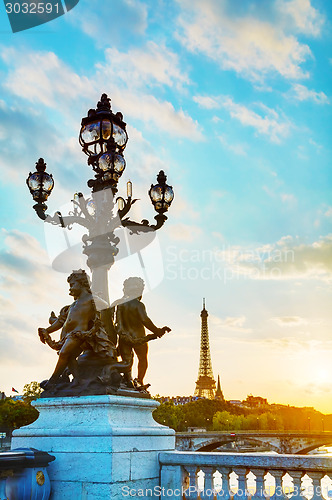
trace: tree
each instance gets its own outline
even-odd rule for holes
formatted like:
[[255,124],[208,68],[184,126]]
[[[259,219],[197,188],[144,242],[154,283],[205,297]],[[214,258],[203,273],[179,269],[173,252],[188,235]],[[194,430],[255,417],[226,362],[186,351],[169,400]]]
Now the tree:
[[5,400],[0,401],[0,426],[5,427],[9,429],[15,429],[27,425],[31,423],[37,419],[39,414],[37,410],[31,406],[30,402],[20,400],[16,401],[10,398],[6,398]]
[[153,413],[153,417],[159,424],[165,425],[174,429],[177,431],[181,430],[181,423],[183,419],[182,416],[182,409],[180,406],[176,406],[173,402],[165,402],[160,405]]
[[196,401],[190,402],[183,405],[176,405],[172,402],[167,402],[163,403],[154,411],[153,416],[156,421],[164,425],[166,425],[178,431],[184,431],[189,427],[203,427],[208,429],[212,429],[213,416],[216,412],[228,407],[224,401],[201,399]]
[[28,384],[25,384],[23,390],[23,395],[24,401],[26,401],[30,402],[40,397],[42,390],[38,382],[34,381],[33,381]]

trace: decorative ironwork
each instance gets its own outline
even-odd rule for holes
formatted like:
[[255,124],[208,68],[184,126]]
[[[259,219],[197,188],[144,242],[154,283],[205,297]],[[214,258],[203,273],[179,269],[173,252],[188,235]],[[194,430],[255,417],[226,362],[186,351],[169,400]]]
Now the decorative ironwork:
[[[90,109],[87,117],[82,119],[79,141],[85,154],[88,154],[88,162],[95,172],[95,178],[89,180],[87,184],[92,190],[91,198],[85,199],[82,193],[75,193],[73,201],[73,209],[68,216],[64,216],[58,211],[52,216],[46,214],[47,207],[45,203],[53,188],[54,182],[52,175],[45,172],[46,164],[42,158],[37,162],[37,172],[30,174],[27,180],[27,184],[34,199],[37,203],[34,208],[39,218],[49,223],[70,229],[73,224],[78,224],[88,229],[88,233],[83,236],[83,251],[88,257],[88,265],[92,272],[101,265],[110,266],[114,263],[114,258],[117,254],[119,239],[115,236],[114,231],[121,226],[128,227],[131,234],[139,234],[160,229],[167,219],[165,213],[170,206],[174,197],[173,188],[166,184],[166,176],[163,171],[159,172],[156,185],[151,185],[149,192],[150,199],[157,213],[155,217],[156,223],[151,224],[145,219],[138,223],[126,216],[137,199],[132,199],[132,183],[128,180],[127,187],[127,199],[120,197],[113,199],[117,191],[117,184],[125,167],[125,162],[123,154],[128,138],[122,112],[113,113],[108,96],[103,94],[95,109]],[[117,213],[115,213],[115,200],[117,203]],[[106,301],[108,294],[103,294]]]
[[199,369],[194,396],[199,397],[211,399],[215,398],[216,384],[213,375],[211,359],[209,342],[208,323],[208,313],[205,307],[205,299],[203,299],[203,308],[201,312],[201,334],[200,357]]
[[[58,363],[51,378],[41,384],[44,390],[44,397],[80,395],[85,394],[115,394],[122,390],[124,395],[135,395],[139,392],[148,396],[147,385],[143,384],[144,370],[140,369],[136,385],[131,379],[132,351],[138,352],[146,342],[164,335],[170,328],[157,328],[147,316],[139,330],[140,338],[128,339],[127,329],[123,333],[119,325],[116,332],[113,320],[113,311],[109,304],[108,283],[108,273],[119,251],[120,239],[115,231],[122,226],[128,228],[131,234],[152,233],[162,227],[167,218],[165,214],[172,202],[174,195],[172,187],[166,184],[166,176],[162,170],[157,177],[158,184],[150,188],[149,195],[157,214],[153,225],[147,219],[137,223],[126,216],[137,199],[132,199],[132,183],[127,181],[127,198],[115,197],[118,182],[125,168],[124,151],[128,138],[122,113],[112,113],[109,96],[103,94],[95,109],[89,110],[88,116],[82,119],[79,141],[95,173],[95,178],[89,180],[87,184],[92,190],[91,197],[86,199],[82,193],[75,193],[72,201],[73,208],[66,217],[58,211],[52,216],[46,214],[47,207],[45,203],[54,186],[53,176],[46,173],[46,164],[42,158],[36,164],[37,172],[28,176],[27,183],[33,198],[37,203],[34,208],[39,218],[47,222],[68,229],[77,223],[88,230],[83,236],[83,252],[87,257],[87,264],[92,273],[91,287],[80,282],[82,276],[87,278],[84,271],[74,272],[69,278],[71,289],[70,293],[76,299],[73,305],[62,309],[59,316],[51,315],[50,327],[38,329],[41,341],[59,352]],[[122,361],[118,362],[117,336],[122,337]],[[51,339],[49,333],[62,329],[61,340],[57,342]],[[134,301],[138,309],[145,307],[134,298],[130,302],[132,309]],[[121,389],[122,378],[121,373],[126,375],[127,387]],[[145,335],[144,327],[151,330],[153,334]],[[131,314],[127,310],[126,322]]]

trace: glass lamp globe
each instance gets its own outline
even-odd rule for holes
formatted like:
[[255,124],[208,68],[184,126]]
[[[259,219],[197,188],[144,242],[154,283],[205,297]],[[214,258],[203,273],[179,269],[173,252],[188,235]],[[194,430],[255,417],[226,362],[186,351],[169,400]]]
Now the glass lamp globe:
[[174,192],[172,187],[166,184],[167,178],[163,171],[160,171],[157,177],[158,184],[152,185],[149,191],[149,195],[152,202],[157,212],[162,213],[166,212],[170,206],[173,200],[174,196]]
[[41,203],[45,202],[52,191],[54,186],[54,180],[51,174],[49,174],[45,171],[46,169],[46,164],[43,158],[40,158],[36,164],[36,172],[30,173],[26,181],[33,198],[36,202]]
[[98,165],[99,169],[103,172],[103,177],[109,179],[116,181],[120,178],[125,168],[126,164],[122,154],[118,153],[108,152],[100,156],[98,160]]
[[126,125],[123,121],[123,115],[119,112],[115,114],[111,111],[110,100],[106,94],[103,94],[95,109],[89,109],[88,116],[82,119],[79,141],[85,154],[89,156],[97,156],[110,150],[123,151],[126,145],[128,138],[126,130]]

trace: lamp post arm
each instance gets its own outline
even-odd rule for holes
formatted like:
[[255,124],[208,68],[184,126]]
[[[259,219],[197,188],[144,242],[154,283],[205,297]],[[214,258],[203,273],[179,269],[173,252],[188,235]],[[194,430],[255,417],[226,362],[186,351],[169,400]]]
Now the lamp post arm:
[[61,212],[57,211],[53,217],[46,213],[47,207],[46,203],[37,203],[33,207],[37,214],[40,219],[46,222],[50,223],[54,225],[59,225],[64,228],[76,223],[86,228],[90,229],[93,223],[93,218],[87,213],[88,217],[83,217],[76,215],[62,216]]
[[121,220],[127,213],[128,213],[132,206],[138,199],[133,199],[133,201],[131,197],[128,197],[126,201],[124,200],[123,200],[125,203],[124,207],[122,210],[118,210],[118,214]]
[[151,228],[148,221],[144,220],[140,223],[133,221],[128,218],[121,221],[122,225],[122,226],[130,228],[130,229],[133,233],[146,232],[150,231]]
[[91,221],[83,217],[72,215],[63,217],[60,212],[56,212],[53,217],[49,216],[46,216],[44,220],[49,223],[62,226],[63,228],[68,227],[76,223],[88,229],[92,228],[91,227]]
[[37,214],[40,219],[45,221],[49,216],[45,213],[47,209],[47,205],[44,203],[38,203],[33,206],[33,208]]
[[157,230],[161,228],[167,219],[167,217],[163,214],[157,214],[155,217],[157,223],[153,225],[149,223],[149,221],[144,219],[141,223],[136,222],[129,219],[129,218],[122,220],[122,224],[124,227],[128,227],[134,233],[143,232],[147,232],[153,230]]
[[92,224],[94,220],[93,218],[89,213],[87,209],[87,202],[82,193],[79,193],[78,196],[78,201],[77,205],[78,205],[81,211],[87,220],[89,220]]
[[166,217],[165,215],[160,213],[161,214],[158,214],[154,217],[157,222],[155,225],[154,225],[149,226],[155,230],[156,230],[160,229],[164,224],[167,219],[167,215]]

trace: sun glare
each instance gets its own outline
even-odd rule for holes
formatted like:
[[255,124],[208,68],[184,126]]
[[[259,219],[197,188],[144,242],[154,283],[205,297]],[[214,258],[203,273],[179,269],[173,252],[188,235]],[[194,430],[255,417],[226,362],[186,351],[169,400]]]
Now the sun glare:
[[315,380],[317,383],[321,383],[326,382],[331,379],[331,370],[327,368],[323,367],[319,367],[315,372]]

